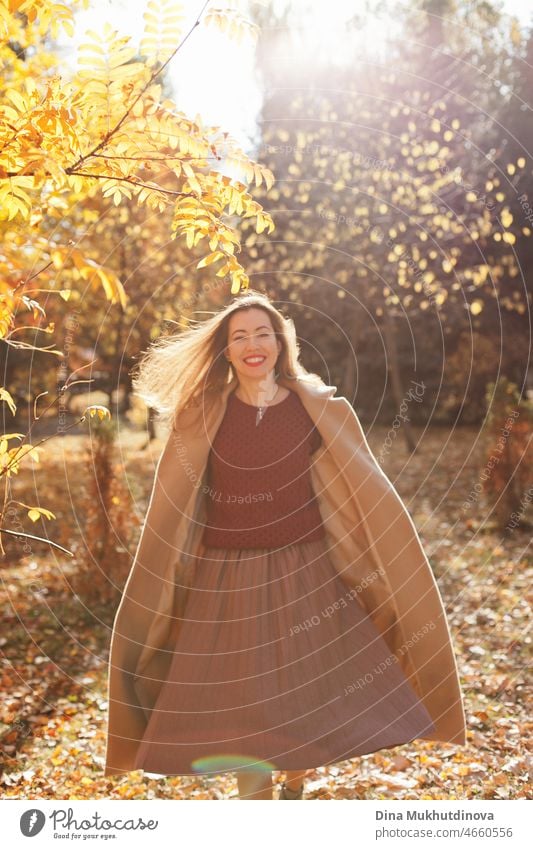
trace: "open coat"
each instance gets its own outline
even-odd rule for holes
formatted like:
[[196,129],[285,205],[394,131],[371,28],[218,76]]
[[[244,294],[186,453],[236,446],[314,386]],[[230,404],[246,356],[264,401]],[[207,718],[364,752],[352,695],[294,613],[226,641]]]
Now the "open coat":
[[[322,444],[311,457],[311,479],[325,528],[331,562],[348,586],[352,587],[433,720],[435,730],[425,738],[464,745],[466,741],[465,717],[456,661],[442,599],[416,529],[402,500],[374,457],[354,409],[345,397],[335,397],[336,386],[313,385],[305,376],[292,379],[280,377],[278,383],[296,392],[322,436]],[[136,754],[161,686],[167,675],[185,606],[196,557],[202,550],[209,451],[225,413],[229,393],[239,384],[235,376],[223,389],[199,407],[186,409],[176,418],[158,462],[150,501],[135,556],[114,621],[110,648],[108,694],[108,724],[104,775],[119,775],[133,769]]]

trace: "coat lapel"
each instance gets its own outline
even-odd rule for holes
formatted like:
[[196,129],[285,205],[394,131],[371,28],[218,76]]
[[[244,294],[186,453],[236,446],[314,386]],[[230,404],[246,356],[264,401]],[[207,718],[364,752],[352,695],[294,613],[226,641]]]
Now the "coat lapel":
[[[414,525],[394,487],[375,460],[353,407],[344,397],[333,397],[337,387],[312,384],[303,378],[277,380],[296,393],[321,434],[323,444],[312,457],[311,478],[327,534],[328,548],[332,564],[363,605],[434,721],[435,731],[427,738],[465,744],[465,718],[457,668],[442,599]],[[205,520],[206,473],[210,448],[226,409],[229,394],[237,385],[236,378],[201,407],[183,411],[170,433],[157,466],[153,490],[135,556],[114,623],[110,649],[108,696],[109,712],[105,775],[118,774],[133,769],[135,754],[168,669],[184,611],[196,556],[202,552],[201,537]]]

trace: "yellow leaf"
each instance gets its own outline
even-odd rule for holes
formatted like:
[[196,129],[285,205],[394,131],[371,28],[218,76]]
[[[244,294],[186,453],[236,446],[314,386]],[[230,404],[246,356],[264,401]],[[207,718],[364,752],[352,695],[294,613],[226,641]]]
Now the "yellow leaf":
[[87,412],[92,419],[97,415],[100,420],[107,419],[111,419],[111,415],[109,410],[105,406],[99,405],[92,405],[87,407],[84,414],[84,419]]
[[182,167],[184,172],[187,176],[189,184],[192,190],[202,194],[202,189],[198,181],[195,173],[190,163],[186,161],[182,163]]
[[[52,512],[47,510],[43,508],[39,508],[33,507],[28,510],[28,517],[35,523],[40,517],[42,515],[49,519],[54,519],[57,517]],[[27,506],[26,504],[22,506]]]
[[43,450],[30,444],[26,444],[16,449],[12,449],[17,451],[17,461],[21,460],[25,457],[29,457],[33,459],[37,464],[39,461],[39,451]]
[[263,169],[263,175],[264,177],[267,190],[270,190],[275,181],[275,178],[273,172],[268,169]]
[[[112,70],[131,61],[137,54],[137,48],[127,47],[112,53],[111,54],[108,61],[108,65]],[[139,68],[134,66],[136,73]]]
[[27,104],[19,93],[13,89],[9,89],[5,94],[11,101],[21,113],[27,112]]
[[240,285],[240,281],[238,277],[234,277],[232,281],[231,290],[231,294],[235,295],[239,293],[241,287]]
[[[112,303],[120,302],[123,308],[125,308],[127,303],[127,299],[125,291],[118,277],[109,269],[104,270],[102,267],[97,267],[92,271],[99,279],[101,282],[108,299]],[[85,273],[83,276],[87,276]]]
[[64,257],[63,256],[63,251],[57,249],[50,251],[50,256],[55,269],[59,270],[63,268]]
[[15,415],[17,407],[12,397],[8,391],[4,388],[0,387],[0,401],[5,401],[8,405],[13,415]]
[[216,276],[223,277],[228,272],[230,267],[229,263],[227,263],[219,269],[216,273]]
[[72,38],[74,35],[75,30],[72,21],[67,20],[63,20],[62,23],[64,29],[68,36]]
[[198,262],[197,268],[205,267],[215,262],[219,259],[223,257],[224,255],[222,251],[214,251],[214,252],[205,257]]

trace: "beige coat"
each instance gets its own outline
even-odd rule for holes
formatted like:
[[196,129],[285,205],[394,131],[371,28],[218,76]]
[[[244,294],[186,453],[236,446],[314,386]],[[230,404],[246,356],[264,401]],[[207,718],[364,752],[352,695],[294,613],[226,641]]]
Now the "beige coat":
[[[465,716],[456,662],[441,596],[414,525],[400,497],[374,458],[354,409],[345,397],[334,397],[336,387],[314,386],[300,377],[294,380],[280,378],[278,382],[296,392],[321,434],[323,443],[312,456],[311,477],[325,527],[332,564],[349,586],[357,591],[358,597],[429,712],[436,730],[425,738],[459,744],[466,742]],[[109,709],[105,775],[121,774],[133,769],[136,752],[162,683],[166,680],[194,565],[194,555],[202,550],[201,537],[205,515],[206,473],[210,447],[226,410],[228,394],[238,385],[236,377],[208,404],[182,412],[170,434],[158,463],[151,499],[132,566],[115,619],[110,648],[108,697]]]

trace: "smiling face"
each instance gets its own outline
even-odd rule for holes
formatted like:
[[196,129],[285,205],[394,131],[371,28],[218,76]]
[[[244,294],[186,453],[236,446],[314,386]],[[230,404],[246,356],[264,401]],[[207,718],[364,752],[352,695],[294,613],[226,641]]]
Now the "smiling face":
[[237,311],[228,321],[228,335],[226,355],[231,362],[239,377],[248,379],[256,377],[265,377],[275,366],[282,345],[276,338],[270,317],[266,311],[256,307]]

